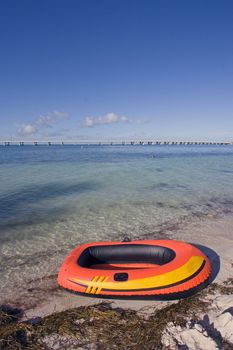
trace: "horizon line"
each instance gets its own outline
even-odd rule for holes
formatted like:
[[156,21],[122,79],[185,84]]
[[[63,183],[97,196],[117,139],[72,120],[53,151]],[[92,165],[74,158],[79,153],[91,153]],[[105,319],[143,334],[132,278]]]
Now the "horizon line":
[[0,144],[7,145],[28,145],[51,144],[58,145],[58,144],[62,145],[69,144],[67,145],[76,144],[107,144],[112,145],[116,144],[133,145],[139,144],[140,145],[206,145],[210,144],[215,145],[233,145],[233,141],[198,141],[176,140],[162,140],[140,139],[134,139],[136,140],[129,139],[125,140],[119,139],[112,139],[105,140],[107,139],[99,140],[64,140],[59,140],[0,140]]

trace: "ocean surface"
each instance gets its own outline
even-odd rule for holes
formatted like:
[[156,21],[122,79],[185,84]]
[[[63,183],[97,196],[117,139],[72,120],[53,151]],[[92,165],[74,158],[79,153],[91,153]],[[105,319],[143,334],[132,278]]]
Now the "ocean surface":
[[57,273],[59,266],[66,255],[73,247],[81,242],[105,240],[120,240],[126,236],[135,239],[166,237],[172,230],[173,234],[181,223],[216,215],[222,215],[233,211],[233,146],[228,145],[170,145],[98,146],[91,145],[53,146],[0,146],[0,276],[1,282],[0,299],[5,300],[7,294],[14,290],[22,294],[31,280]]

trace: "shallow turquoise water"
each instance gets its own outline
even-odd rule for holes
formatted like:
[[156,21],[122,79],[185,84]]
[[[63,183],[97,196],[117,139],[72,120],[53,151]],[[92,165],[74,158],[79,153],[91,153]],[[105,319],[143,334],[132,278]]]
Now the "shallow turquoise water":
[[233,210],[233,146],[183,146],[179,145],[169,146],[84,146],[77,145],[73,146],[20,146],[0,147],[0,275],[2,283],[1,287],[3,295],[11,280],[16,284],[30,277],[56,272],[60,263],[69,250],[80,242],[95,240],[105,240],[120,239],[126,235],[135,238],[163,236],[183,220],[198,219],[203,215],[227,212]]

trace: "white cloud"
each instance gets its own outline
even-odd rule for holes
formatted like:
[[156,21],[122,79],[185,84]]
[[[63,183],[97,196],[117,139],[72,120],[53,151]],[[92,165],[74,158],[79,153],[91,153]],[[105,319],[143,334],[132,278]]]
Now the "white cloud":
[[110,112],[102,116],[97,117],[87,116],[84,121],[83,126],[88,127],[92,127],[98,125],[111,124],[121,122],[128,122],[129,120],[130,119],[126,116],[120,116],[114,113]]
[[37,127],[33,124],[23,124],[22,126],[18,128],[18,133],[22,135],[32,135],[38,132]]
[[137,122],[135,123],[140,125],[150,123],[150,120],[148,119],[138,119],[135,121]]
[[39,132],[40,128],[47,127],[51,127],[61,120],[69,118],[68,117],[68,113],[62,112],[55,110],[54,111],[45,113],[45,114],[39,116],[34,122],[26,124],[22,124],[17,130],[18,134],[23,135],[31,135],[35,134]]

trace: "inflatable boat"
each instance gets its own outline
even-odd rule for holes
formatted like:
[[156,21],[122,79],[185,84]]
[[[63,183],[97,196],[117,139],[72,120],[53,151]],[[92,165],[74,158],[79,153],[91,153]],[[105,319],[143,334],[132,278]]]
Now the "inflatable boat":
[[89,295],[112,297],[128,297],[153,296],[169,298],[177,298],[185,296],[198,289],[207,281],[211,273],[211,268],[210,261],[204,253],[194,246],[185,242],[170,240],[145,240],[143,241],[121,242],[106,242],[90,243],[77,246],[67,257],[62,265],[58,275],[58,284],[63,287],[72,291]]

